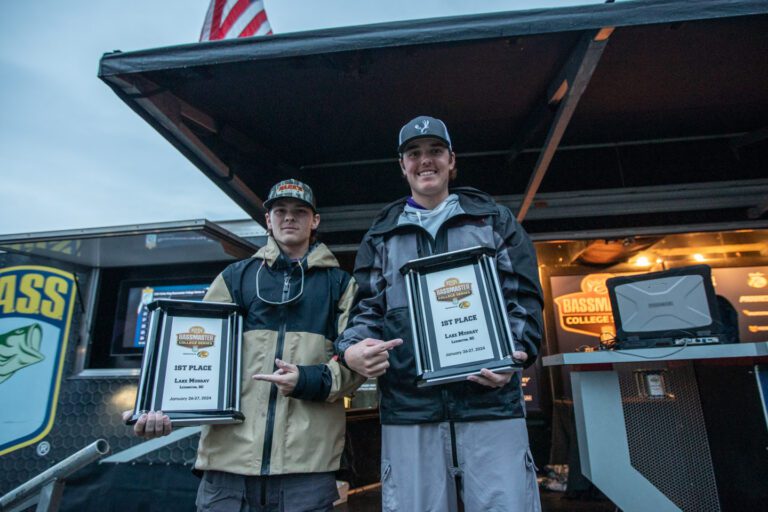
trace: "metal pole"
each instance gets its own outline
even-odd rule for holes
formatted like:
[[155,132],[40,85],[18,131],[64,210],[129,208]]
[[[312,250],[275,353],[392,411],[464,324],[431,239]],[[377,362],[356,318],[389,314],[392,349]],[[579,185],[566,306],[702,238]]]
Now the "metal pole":
[[65,485],[65,481],[56,479],[47,483],[40,492],[40,497],[35,512],[57,512],[59,508],[63,494]]
[[0,498],[0,510],[10,509],[13,505],[23,501],[28,497],[39,492],[48,484],[55,481],[60,482],[71,474],[108,453],[110,449],[108,442],[102,438],[91,444],[72,455],[9,492]]

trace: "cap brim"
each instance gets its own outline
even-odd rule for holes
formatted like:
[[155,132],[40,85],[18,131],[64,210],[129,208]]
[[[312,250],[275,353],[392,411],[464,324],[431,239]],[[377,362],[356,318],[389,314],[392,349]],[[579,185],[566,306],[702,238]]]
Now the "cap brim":
[[443,138],[439,136],[432,134],[425,134],[421,135],[417,135],[410,138],[403,142],[398,148],[398,153],[402,154],[407,145],[415,140],[430,138],[438,140],[442,142],[450,149],[452,150],[450,142]]
[[312,204],[305,200],[299,198],[287,196],[288,197],[278,197],[267,200],[263,202],[263,205],[266,210],[270,210],[272,205],[277,201],[282,200],[295,200],[300,202],[304,204],[312,209],[314,213],[318,213],[316,209]]

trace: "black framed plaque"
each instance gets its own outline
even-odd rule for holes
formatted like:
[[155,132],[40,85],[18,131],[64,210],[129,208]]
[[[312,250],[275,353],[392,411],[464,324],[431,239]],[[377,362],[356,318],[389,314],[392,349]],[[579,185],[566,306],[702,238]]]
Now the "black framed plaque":
[[143,412],[162,410],[175,426],[210,424],[239,423],[245,419],[240,410],[242,319],[236,304],[165,299],[159,299],[147,305],[150,313],[147,341],[144,351],[134,413],[127,423],[134,424]]
[[416,366],[419,386],[428,386],[463,380],[470,375],[477,375],[483,367],[496,372],[510,372],[522,366],[512,359],[513,342],[492,249],[474,247],[410,261],[400,269],[406,280],[407,291]]

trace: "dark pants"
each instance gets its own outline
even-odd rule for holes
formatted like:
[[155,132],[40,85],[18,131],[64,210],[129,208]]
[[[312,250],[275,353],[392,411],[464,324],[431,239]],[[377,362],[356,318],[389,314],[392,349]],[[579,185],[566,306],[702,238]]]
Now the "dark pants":
[[338,495],[334,473],[312,473],[264,476],[246,476],[217,471],[206,471],[199,486],[196,502],[198,512],[324,512],[332,510],[334,501],[338,499]]

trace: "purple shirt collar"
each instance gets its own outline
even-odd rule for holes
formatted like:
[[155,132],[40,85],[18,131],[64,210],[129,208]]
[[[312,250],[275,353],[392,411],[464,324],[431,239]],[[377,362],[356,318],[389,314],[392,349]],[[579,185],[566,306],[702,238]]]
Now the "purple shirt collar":
[[412,196],[408,197],[406,201],[407,205],[411,206],[411,207],[423,210],[427,210],[428,209],[424,207],[415,201]]

